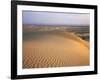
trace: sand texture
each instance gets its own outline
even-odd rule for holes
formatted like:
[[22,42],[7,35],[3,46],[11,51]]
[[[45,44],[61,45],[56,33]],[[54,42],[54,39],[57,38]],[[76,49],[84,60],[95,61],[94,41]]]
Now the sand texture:
[[84,66],[89,65],[89,43],[83,40],[79,37],[77,37],[74,33],[66,32],[46,32],[42,33],[42,32],[35,35],[37,36],[31,35],[35,33],[32,33],[28,34],[24,37],[23,44],[23,68],[39,68],[56,67],[60,67],[77,66]]

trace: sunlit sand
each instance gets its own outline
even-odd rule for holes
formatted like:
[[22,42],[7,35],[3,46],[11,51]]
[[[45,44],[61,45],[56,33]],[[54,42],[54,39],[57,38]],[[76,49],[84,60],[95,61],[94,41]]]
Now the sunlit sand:
[[87,41],[83,40],[79,37],[77,37],[74,33],[68,32],[49,32],[46,34],[39,34],[38,38],[36,37],[28,40],[24,40],[23,43],[23,68],[39,68],[56,67],[60,67],[77,66],[84,66],[89,65],[89,43]]

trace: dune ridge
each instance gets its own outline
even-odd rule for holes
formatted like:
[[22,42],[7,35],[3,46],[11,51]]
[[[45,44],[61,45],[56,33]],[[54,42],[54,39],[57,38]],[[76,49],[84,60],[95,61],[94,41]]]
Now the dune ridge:
[[71,36],[70,37],[74,40],[79,42],[83,44],[89,48],[89,42],[85,41],[79,37],[77,36],[73,33],[64,32],[64,33],[67,38],[67,34]]

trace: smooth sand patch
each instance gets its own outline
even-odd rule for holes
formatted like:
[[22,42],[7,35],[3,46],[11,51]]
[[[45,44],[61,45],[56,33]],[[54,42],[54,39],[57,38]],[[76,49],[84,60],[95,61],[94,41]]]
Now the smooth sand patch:
[[89,65],[89,43],[76,36],[75,34],[68,32],[54,32],[53,34],[53,32],[48,34],[42,35],[41,34],[38,36],[42,36],[42,38],[34,39],[34,38],[31,40],[23,41],[23,68],[38,68],[55,67],[59,67],[76,66],[84,66]]

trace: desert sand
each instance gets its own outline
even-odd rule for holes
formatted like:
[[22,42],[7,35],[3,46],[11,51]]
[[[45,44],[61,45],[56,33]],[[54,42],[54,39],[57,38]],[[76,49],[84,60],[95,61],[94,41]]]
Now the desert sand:
[[37,37],[30,40],[23,41],[23,68],[39,68],[56,67],[60,67],[77,66],[84,66],[89,65],[89,42],[83,40],[79,37],[74,34],[75,33],[67,32],[51,32],[47,34],[41,34],[40,37],[37,38]]

